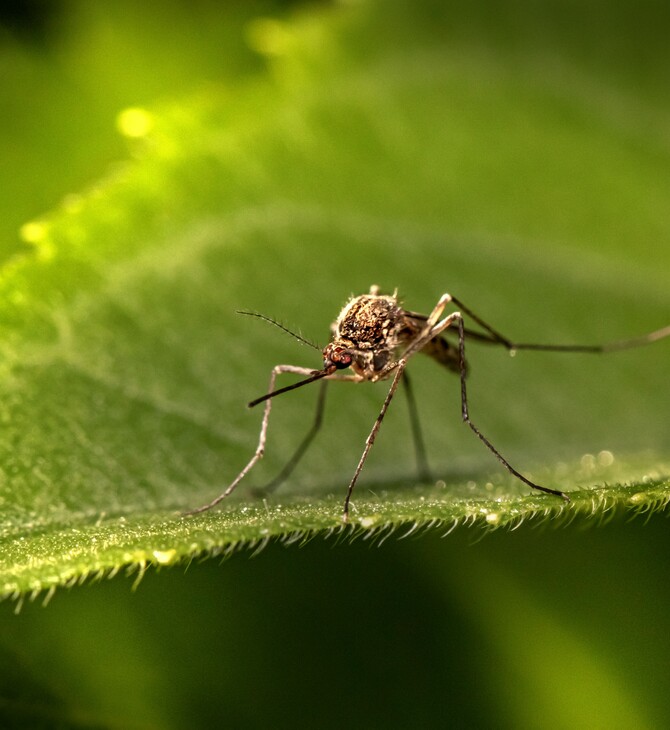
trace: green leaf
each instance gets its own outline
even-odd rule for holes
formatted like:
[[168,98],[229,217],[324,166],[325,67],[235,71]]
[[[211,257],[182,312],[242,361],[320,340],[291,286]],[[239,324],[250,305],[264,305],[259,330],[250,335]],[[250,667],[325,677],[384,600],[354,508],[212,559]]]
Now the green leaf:
[[[243,406],[266,389],[271,367],[282,362],[317,368],[321,357],[263,323],[235,315],[236,308],[263,312],[325,345],[331,323],[350,294],[366,292],[371,284],[399,290],[408,308],[429,313],[443,292],[451,292],[507,336],[522,341],[592,344],[641,334],[668,325],[668,266],[667,101],[638,91],[627,77],[608,77],[527,41],[520,49],[492,41],[488,52],[419,11],[363,7],[310,12],[289,21],[258,20],[247,30],[251,45],[268,58],[269,73],[231,88],[209,87],[147,109],[126,110],[118,118],[135,158],[43,219],[24,225],[23,236],[35,251],[5,266],[0,283],[2,557],[0,561],[0,593],[20,596],[133,565],[164,564],[279,538],[294,539],[340,530],[343,495],[388,385],[331,385],[323,431],[290,481],[264,500],[252,492],[274,478],[310,426],[317,386],[276,399],[265,458],[221,509],[189,518],[180,515],[220,494],[255,449],[261,414]],[[394,401],[354,495],[353,528],[382,536],[399,526],[517,525],[528,517],[603,517],[617,509],[647,510],[665,505],[670,495],[667,420],[670,393],[665,385],[670,340],[652,347],[602,356],[520,352],[515,356],[471,343],[469,391],[472,419],[516,467],[541,483],[575,493],[572,505],[528,491],[499,469],[494,459],[461,423],[458,380],[428,361],[411,362],[435,484],[417,484],[404,403]]]

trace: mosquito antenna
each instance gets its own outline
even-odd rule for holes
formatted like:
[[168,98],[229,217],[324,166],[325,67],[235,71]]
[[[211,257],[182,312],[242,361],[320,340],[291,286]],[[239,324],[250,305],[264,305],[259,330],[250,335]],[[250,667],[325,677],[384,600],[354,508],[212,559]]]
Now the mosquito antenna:
[[322,349],[315,344],[289,329],[277,321],[262,314],[256,312],[243,310],[236,310],[236,313],[255,317],[265,321],[277,327],[283,331],[289,334],[299,341],[319,351]]
[[248,407],[251,408],[267,400],[276,396],[314,382],[327,376],[333,373],[336,367],[332,367],[319,371],[314,371],[311,376],[303,380],[288,386],[283,387],[262,396],[248,403]]

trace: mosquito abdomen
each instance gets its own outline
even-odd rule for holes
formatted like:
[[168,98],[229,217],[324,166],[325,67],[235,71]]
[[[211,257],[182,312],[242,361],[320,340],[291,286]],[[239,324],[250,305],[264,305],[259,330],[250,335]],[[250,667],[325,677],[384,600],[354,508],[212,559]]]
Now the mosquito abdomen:
[[459,373],[459,353],[458,348],[442,337],[436,337],[428,342],[420,351],[429,356],[455,373]]

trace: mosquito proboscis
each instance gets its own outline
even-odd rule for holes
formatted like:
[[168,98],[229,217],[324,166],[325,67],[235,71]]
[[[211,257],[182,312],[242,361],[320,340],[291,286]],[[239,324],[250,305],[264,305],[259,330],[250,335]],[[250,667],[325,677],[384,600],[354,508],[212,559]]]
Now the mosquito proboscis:
[[[504,347],[511,352],[527,350],[573,353],[605,353],[638,347],[670,336],[670,325],[640,337],[616,341],[601,345],[574,345],[517,343],[502,335],[454,296],[444,293],[428,316],[405,309],[396,294],[384,295],[377,286],[372,286],[368,294],[351,297],[331,327],[331,340],[322,351],[323,368],[313,369],[291,365],[277,365],[272,370],[267,394],[250,401],[249,408],[265,403],[257,448],[250,460],[224,491],[212,501],[185,514],[190,515],[207,511],[229,496],[262,457],[265,449],[269,420],[273,399],[281,394],[321,380],[315,418],[312,427],[282,471],[269,487],[275,487],[289,476],[300,460],[321,426],[327,385],[329,381],[359,382],[391,379],[391,384],[379,413],[366,440],[363,451],[347,489],[342,516],[344,522],[348,521],[352,493],[385,415],[401,381],[405,384],[420,477],[425,480],[429,473],[414,399],[406,369],[408,361],[421,351],[460,376],[461,417],[477,437],[510,473],[531,488],[570,502],[570,497],[565,492],[537,484],[513,467],[510,463],[472,421],[469,411],[466,386],[467,372],[465,345],[467,339]],[[270,322],[311,347],[317,347],[274,320],[253,312],[241,312]],[[276,389],[277,376],[289,373],[303,377],[298,382]],[[442,335],[451,328],[457,330],[458,344],[453,344]],[[464,315],[473,321],[482,331],[465,328]],[[450,304],[458,309],[444,316],[444,310]]]

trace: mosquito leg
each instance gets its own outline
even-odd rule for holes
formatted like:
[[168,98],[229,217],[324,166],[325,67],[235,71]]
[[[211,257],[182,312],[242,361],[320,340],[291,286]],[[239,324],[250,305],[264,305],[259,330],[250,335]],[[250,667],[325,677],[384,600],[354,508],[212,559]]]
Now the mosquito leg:
[[652,343],[659,340],[670,336],[670,325],[663,328],[642,336],[624,340],[620,340],[608,343],[600,346],[600,351],[605,352],[609,352],[637,347]]
[[277,488],[288,478],[300,461],[320,429],[322,424],[325,402],[327,384],[327,380],[322,380],[317,403],[316,411],[313,423],[309,431],[292,456],[279,474],[260,491],[267,493],[274,491]]
[[458,325],[459,339],[459,370],[461,389],[462,419],[508,471],[530,487],[546,493],[558,496],[569,502],[570,498],[565,493],[535,484],[520,473],[510,464],[481,432],[470,419],[467,400],[466,381],[467,370],[465,356],[465,329],[461,312],[454,312],[437,322],[447,303],[452,302],[461,308],[479,324],[490,333],[492,338],[496,341],[514,348],[511,342],[501,336],[468,309],[462,306],[461,302],[448,294],[444,294],[426,321],[429,328],[427,332],[425,327],[422,332],[409,346],[403,355],[405,360],[411,355],[419,351],[432,339],[438,336],[456,321]]
[[[223,493],[210,502],[196,509],[185,512],[184,515],[192,515],[207,511],[218,504],[233,492],[239,483],[263,456],[266,441],[268,425],[272,404],[272,398],[268,398],[265,402],[264,412],[260,431],[258,444],[255,453],[246,465],[237,476],[230,484]],[[315,371],[311,369],[288,365],[279,365],[274,367],[271,374],[268,392],[274,391],[277,376],[284,373],[290,373],[309,376]]]
[[[510,340],[495,330],[459,300],[452,296],[452,301],[459,309],[466,314],[486,331],[491,336],[488,338],[483,336],[481,339],[490,341],[504,346],[510,350],[514,350],[517,346]],[[461,330],[461,325],[459,325],[459,333]]]
[[460,377],[461,389],[462,419],[470,428],[475,434],[496,457],[510,473],[532,488],[537,490],[563,498],[566,502],[570,502],[569,496],[563,492],[538,485],[531,481],[514,468],[500,453],[473,423],[470,418],[468,408],[466,388],[465,347],[465,334],[462,316],[456,312],[456,318],[458,322],[459,340]]
[[[438,321],[447,304],[454,301],[452,296],[445,293],[442,296],[430,316],[426,318],[426,325],[418,336],[409,345],[402,354],[402,358],[406,360],[413,355],[424,348],[431,341],[438,337],[441,333],[452,325],[456,320],[461,318],[460,313],[456,312],[450,314]],[[387,370],[395,368],[395,362],[387,366]]]
[[552,344],[516,343],[499,333],[455,297],[451,297],[451,301],[463,312],[467,315],[486,331],[488,335],[472,332],[465,332],[468,336],[479,341],[502,345],[510,351],[521,350],[527,350],[582,353],[604,353],[639,347],[670,336],[670,325],[642,336],[596,345],[572,345]]
[[403,373],[402,381],[405,387],[409,414],[416,459],[419,479],[423,482],[428,482],[431,478],[430,472],[427,461],[424,441],[413,390],[408,373],[405,369]]
[[351,496],[355,485],[370,451],[373,445],[383,419],[390,403],[395,393],[406,366],[406,360],[402,359],[397,362],[394,376],[388,392],[379,414],[376,419],[371,431],[366,440],[365,447],[350,483],[348,489],[344,504],[342,519],[345,524],[349,520],[349,508]]

